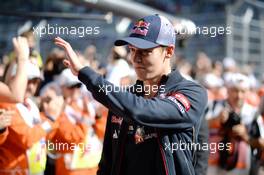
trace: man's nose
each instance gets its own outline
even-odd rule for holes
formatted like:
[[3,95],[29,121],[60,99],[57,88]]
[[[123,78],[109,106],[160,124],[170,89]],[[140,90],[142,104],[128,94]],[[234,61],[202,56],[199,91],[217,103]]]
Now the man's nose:
[[140,52],[136,51],[134,57],[134,62],[138,63],[142,63],[142,54],[141,56]]

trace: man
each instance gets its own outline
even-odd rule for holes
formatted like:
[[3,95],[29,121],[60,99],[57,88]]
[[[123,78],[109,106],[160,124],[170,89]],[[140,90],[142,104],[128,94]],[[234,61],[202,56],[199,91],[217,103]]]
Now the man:
[[[17,72],[12,81],[4,83],[0,82],[0,103],[7,102],[7,103],[11,103],[22,102],[24,99],[24,95],[27,84],[27,78],[26,71],[25,71],[27,63],[29,59],[29,47],[27,42],[25,38],[21,37],[17,37],[16,39],[15,36],[12,40],[16,56],[17,70]],[[7,75],[5,76],[9,76],[10,69],[7,69]]]
[[116,175],[123,174],[128,175],[132,174],[143,175],[160,175],[164,174],[176,175],[194,175],[194,167],[193,162],[195,151],[191,149],[177,149],[176,146],[185,145],[189,143],[196,142],[200,124],[207,101],[206,91],[200,86],[183,78],[177,71],[171,71],[170,63],[170,59],[173,55],[175,46],[175,34],[172,24],[164,17],[157,15],[153,15],[142,18],[136,22],[129,37],[116,41],[114,45],[129,45],[132,62],[138,77],[137,84],[127,91],[117,90],[119,88],[105,80],[102,76],[94,72],[91,68],[82,66],[79,61],[75,53],[69,44],[60,38],[55,38],[55,44],[65,49],[69,59],[64,62],[80,80],[85,84],[96,100],[105,105],[109,110],[109,114],[107,123],[102,156],[99,166],[98,175]]
[[[58,127],[58,123],[55,121],[61,112],[63,105],[63,98],[58,97],[53,99],[47,104],[45,104],[45,113],[49,118],[44,117],[39,111],[38,107],[32,99],[34,96],[41,80],[41,74],[38,66],[28,62],[27,67],[27,77],[28,81],[27,85],[24,99],[23,103],[1,103],[0,108],[7,109],[14,111],[14,115],[12,115],[12,121],[10,126],[8,126],[8,134],[4,142],[0,146],[0,175],[7,175],[18,174],[25,175],[29,174],[34,175],[39,175],[43,174],[45,168],[46,162],[46,154],[45,139],[46,135]],[[15,75],[17,69],[13,69],[11,75]]]
[[[29,50],[27,42],[25,38],[21,37],[17,37],[12,39],[15,52],[17,59],[16,59],[18,70],[17,69],[17,74],[14,76],[13,81],[7,83],[7,84],[0,82],[0,103],[12,103],[19,102],[23,101],[25,92],[25,89],[27,84],[27,80],[25,68],[28,61]],[[5,141],[9,132],[8,133],[8,128],[11,124],[12,115],[12,111],[5,110],[0,108],[0,146]],[[8,73],[11,70],[7,70]]]
[[[61,85],[62,93],[65,102],[63,111],[57,121],[60,127],[56,129],[54,136],[51,140],[54,144],[62,144],[71,146],[75,145],[77,147],[75,149],[67,148],[68,149],[56,148],[53,150],[57,156],[55,167],[56,171],[55,175],[61,175],[59,174],[68,175],[95,175],[97,170],[97,166],[100,159],[102,149],[102,145],[96,135],[93,128],[96,124],[95,117],[95,111],[90,101],[87,100],[85,96],[82,96],[81,91],[81,83],[76,76],[73,75],[69,68],[62,71],[59,77],[59,84]],[[97,151],[97,157],[91,156],[91,152],[95,152],[93,151]]]
[[117,86],[121,86],[121,82],[122,78],[129,76],[129,69],[130,69],[129,65],[125,59],[126,59],[127,53],[125,48],[123,47],[113,47],[110,54],[110,61],[109,59],[110,64],[107,66],[107,70],[106,79],[110,82]]
[[257,108],[247,103],[246,98],[247,91],[248,91],[250,86],[248,77],[242,74],[238,73],[232,73],[226,78],[225,82],[227,89],[227,99],[222,101],[217,101],[213,102],[211,107],[208,112],[207,118],[209,123],[210,129],[210,139],[209,139],[211,143],[220,143],[225,145],[224,150],[220,149],[215,153],[210,154],[209,158],[209,162],[208,175],[215,174],[225,174],[229,175],[242,174],[246,175],[249,174],[250,162],[250,141],[249,132],[257,111]]
[[[28,30],[30,31],[26,31],[22,33],[21,32],[20,38],[24,38],[28,44],[29,50],[28,49],[29,56],[29,60],[36,64],[37,65],[41,68],[42,68],[43,64],[42,59],[40,54],[37,50],[36,45],[37,44],[36,39],[34,35],[34,31],[32,30]],[[12,62],[14,60],[15,56],[16,56],[14,52],[12,52],[8,54],[9,56],[9,61]]]

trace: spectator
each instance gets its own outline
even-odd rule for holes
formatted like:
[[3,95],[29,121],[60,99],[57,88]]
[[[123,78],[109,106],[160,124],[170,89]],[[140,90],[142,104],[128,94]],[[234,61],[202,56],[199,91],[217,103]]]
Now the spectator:
[[65,175],[96,175],[97,168],[101,155],[101,150],[102,146],[94,129],[95,124],[96,126],[95,112],[93,107],[89,101],[84,97],[81,96],[80,88],[82,84],[71,72],[69,69],[65,69],[60,76],[60,84],[62,89],[62,93],[65,101],[65,107],[63,111],[58,120],[60,127],[56,131],[54,136],[51,141],[55,144],[62,143],[68,145],[78,145],[72,149],[71,148],[65,149],[60,149],[60,148],[53,150],[56,155],[60,155],[56,161],[56,175],[64,174]]
[[127,53],[124,47],[113,47],[110,56],[110,63],[107,68],[107,72],[106,79],[112,83],[117,86],[120,86],[121,80],[124,77],[129,76],[130,68],[128,64],[125,59],[127,55]]
[[[231,175],[235,174],[246,175],[249,173],[250,163],[250,146],[248,143],[248,135],[250,127],[254,119],[257,109],[246,102],[246,93],[249,89],[249,83],[248,78],[244,75],[237,73],[231,75],[226,83],[228,95],[226,100],[222,101],[215,101],[212,109],[211,115],[208,119],[210,128],[210,143],[222,143],[225,145],[224,149],[214,154],[210,154],[209,163],[209,168],[208,175],[217,174],[224,174]],[[226,144],[230,144],[229,146]]]
[[[29,58],[29,48],[26,39],[21,37],[17,37],[19,38],[13,38],[13,43],[15,52],[17,56],[17,61],[16,59],[17,65],[17,71],[12,80],[12,81],[7,82],[7,85],[1,82],[0,83],[0,102],[22,102],[24,99],[24,95],[27,84],[26,66]],[[9,72],[12,70],[10,69],[5,72]],[[8,77],[10,73],[6,73]]]
[[[0,107],[6,109],[10,109],[15,112],[15,113],[12,119],[12,122],[8,129],[10,131],[4,143],[0,147],[0,175],[10,175],[18,173],[24,175],[30,174],[34,175],[36,174],[38,175],[43,174],[45,168],[46,162],[46,157],[45,136],[58,126],[55,121],[62,109],[63,99],[59,97],[54,98],[50,102],[45,104],[45,115],[40,113],[38,108],[36,104],[32,101],[32,97],[35,95],[37,88],[40,82],[41,76],[39,68],[35,65],[31,63],[28,63],[26,68],[28,81],[25,96],[23,103],[11,104],[5,103],[0,104]],[[11,74],[11,77],[16,74],[17,69],[14,69],[18,66],[15,66]]]

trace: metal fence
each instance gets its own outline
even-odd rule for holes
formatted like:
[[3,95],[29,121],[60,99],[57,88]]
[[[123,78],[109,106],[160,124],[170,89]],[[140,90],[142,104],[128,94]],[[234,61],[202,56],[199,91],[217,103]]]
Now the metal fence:
[[227,7],[227,25],[231,26],[232,31],[232,35],[227,35],[226,46],[226,50],[227,56],[235,59],[240,66],[247,65],[252,66],[255,74],[259,76],[263,73],[264,65],[264,19],[263,15],[258,19],[252,19],[248,18],[246,13],[241,16],[235,15],[232,11],[232,7]]

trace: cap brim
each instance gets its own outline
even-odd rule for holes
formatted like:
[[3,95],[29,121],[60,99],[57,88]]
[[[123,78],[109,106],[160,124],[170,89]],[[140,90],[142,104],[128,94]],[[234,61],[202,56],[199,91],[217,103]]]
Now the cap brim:
[[39,80],[44,81],[44,77],[42,76],[28,76],[27,78],[28,80],[37,79],[41,79]]
[[81,87],[82,83],[80,82],[71,82],[64,85],[67,87],[71,87],[80,85]]
[[130,44],[140,49],[148,49],[153,48],[158,46],[160,45],[149,41],[144,40],[144,39],[133,37],[125,37],[125,38],[118,40],[116,40],[114,44],[116,45],[114,46],[121,46],[125,45]]

